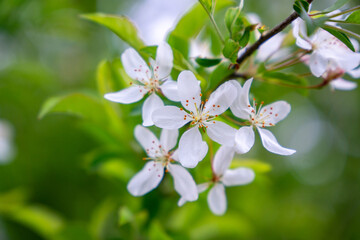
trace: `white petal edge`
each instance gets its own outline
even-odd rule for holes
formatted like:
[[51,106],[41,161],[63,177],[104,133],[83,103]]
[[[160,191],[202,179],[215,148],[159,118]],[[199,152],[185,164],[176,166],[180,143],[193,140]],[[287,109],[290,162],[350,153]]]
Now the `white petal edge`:
[[219,177],[223,175],[230,165],[235,153],[234,150],[235,149],[231,147],[221,146],[217,151],[214,158],[212,166],[214,173]]
[[271,126],[270,123],[274,125],[285,118],[290,113],[291,109],[291,108],[290,104],[284,101],[278,101],[265,106],[264,106],[260,112],[260,114],[267,115],[265,122],[265,126]]
[[148,79],[151,75],[150,70],[146,63],[138,53],[137,51],[132,48],[127,48],[121,56],[121,60],[125,70],[128,75],[133,79],[145,83],[143,82],[148,82]]
[[237,131],[236,129],[232,127],[225,123],[218,121],[214,121],[209,124],[207,124],[207,133],[210,138],[214,141],[222,145],[227,145],[225,146],[233,147],[235,143],[234,142],[235,135]]
[[[199,194],[207,190],[209,186],[209,183],[201,183],[203,184],[198,184],[197,186],[197,190]],[[181,197],[178,202],[178,206],[180,207],[184,205],[187,201],[185,198]]]
[[255,178],[255,174],[253,170],[248,168],[241,167],[239,168],[226,170],[223,176],[222,181],[225,186],[234,186],[243,185],[251,183],[254,179]]
[[104,98],[113,102],[115,102],[125,104],[133,103],[138,101],[142,99],[147,92],[147,91],[144,87],[136,85],[134,86],[132,86],[119,91],[118,92],[108,93],[104,95]]
[[154,157],[157,150],[159,153],[159,146],[160,144],[156,136],[148,129],[140,125],[137,125],[135,128],[134,134],[136,139],[147,153],[150,157]]
[[178,94],[178,89],[177,82],[176,82],[172,80],[166,80],[160,87],[160,88],[165,97],[172,101],[177,102],[181,101],[180,100],[180,98]]
[[338,90],[347,91],[352,90],[356,88],[357,88],[357,83],[340,78],[338,79],[332,80],[330,83],[330,85],[333,89]]
[[160,97],[158,96],[154,93],[152,93],[144,102],[142,108],[142,112],[143,126],[150,126],[154,125],[154,123],[152,119],[152,115],[155,110],[159,108],[164,106],[164,104]]
[[199,128],[193,127],[185,132],[180,139],[179,144],[178,150],[178,154],[179,160],[182,165],[187,168],[194,168],[206,155],[208,150],[208,146],[206,142],[202,140],[202,136],[198,129]]
[[291,155],[295,153],[297,151],[296,150],[285,148],[280,145],[277,141],[274,135],[268,130],[257,127],[258,131],[262,141],[264,147],[269,151],[276,154],[283,155]]
[[154,161],[150,161],[144,166],[142,170],[137,173],[129,182],[127,186],[128,191],[134,196],[141,196],[149,192],[158,186],[162,179],[164,174],[164,169],[161,163],[158,163]]
[[193,178],[187,170],[183,167],[179,165],[173,164],[168,164],[168,169],[174,180],[174,185],[176,192],[178,192],[180,196],[186,200],[187,201],[194,201],[198,199],[198,193],[196,184]]
[[163,43],[160,43],[157,49],[156,58],[156,66],[158,66],[158,70],[156,71],[158,75],[158,79],[163,79],[169,76],[171,72],[173,65],[173,53],[171,48],[168,43],[165,42],[161,42]]
[[244,126],[246,127],[242,127],[236,132],[235,137],[235,146],[236,152],[240,153],[241,154],[247,153],[253,147],[255,140],[255,134],[252,126]]
[[216,183],[210,190],[207,197],[208,204],[210,209],[214,214],[218,215],[222,215],[226,212],[227,206],[227,202],[226,198],[224,185],[219,183]]
[[204,110],[209,112],[208,114],[212,116],[219,115],[226,111],[234,101],[238,94],[237,88],[234,88],[234,86],[232,82],[228,81],[220,85],[210,96],[204,107]]
[[197,108],[199,108],[201,101],[201,96],[200,81],[197,80],[194,74],[190,71],[186,70],[181,72],[178,77],[177,84],[178,82],[178,93],[181,100],[182,105],[187,109],[195,113]]
[[229,81],[237,88],[237,94],[238,94],[233,103],[230,107],[230,109],[235,116],[239,118],[249,120],[252,108],[248,106],[250,106],[249,97],[249,93],[250,89],[253,79],[251,78],[245,82],[243,87],[241,87],[240,83],[236,82],[238,81],[233,80]]
[[163,149],[168,152],[169,151],[175,147],[176,145],[179,133],[178,129],[173,129],[171,130],[167,129],[163,129],[161,132],[160,139],[160,143]]
[[187,116],[187,113],[179,108],[174,106],[165,106],[155,110],[152,115],[152,119],[155,125],[156,126],[160,128],[169,129],[178,129],[180,128],[190,121],[188,117],[185,120],[183,116]]

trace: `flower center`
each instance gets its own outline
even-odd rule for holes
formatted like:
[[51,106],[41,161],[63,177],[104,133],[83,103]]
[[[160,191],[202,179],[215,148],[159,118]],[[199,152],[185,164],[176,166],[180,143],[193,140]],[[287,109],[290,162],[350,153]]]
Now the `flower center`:
[[[266,108],[262,108],[262,107],[264,103],[263,100],[260,104],[258,108],[257,107],[256,99],[254,97],[253,102],[253,108],[251,105],[247,105],[250,110],[250,122],[252,126],[264,127],[267,126],[274,126],[274,124],[270,122],[274,111],[273,107]],[[279,115],[277,113],[273,115],[276,117]]]
[[[210,111],[206,109],[205,103],[209,100],[206,99],[204,103],[204,101],[202,101],[199,107],[195,102],[194,104],[195,108],[195,112],[186,113],[184,116],[184,120],[190,119],[191,121],[190,125],[191,124],[193,126],[198,126],[199,128],[203,128],[203,127],[207,128],[208,127],[207,124],[212,124],[216,122],[211,120],[215,119],[215,118],[219,116],[217,115],[210,115]],[[186,100],[186,106],[188,106],[189,102],[189,100]],[[216,107],[220,107],[219,105],[217,106],[213,105],[214,109]],[[202,95],[203,94],[200,94],[200,98]],[[179,110],[183,110],[182,108]]]
[[147,155],[152,157],[144,157],[143,160],[148,160],[157,162],[161,163],[164,167],[167,167],[169,163],[174,161],[172,158],[172,153],[168,151],[167,151],[160,145],[156,146],[155,141],[152,142],[154,146],[150,147],[150,149],[146,149]]

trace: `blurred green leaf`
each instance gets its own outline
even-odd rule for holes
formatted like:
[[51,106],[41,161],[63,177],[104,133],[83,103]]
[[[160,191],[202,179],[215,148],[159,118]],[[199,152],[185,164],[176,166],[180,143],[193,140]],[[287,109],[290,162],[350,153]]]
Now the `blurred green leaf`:
[[322,28],[334,36],[342,42],[350,49],[353,51],[355,51],[355,49],[352,43],[348,37],[343,33],[334,29],[327,27],[322,27]]
[[305,0],[296,0],[294,4],[293,3],[293,8],[299,15],[303,14],[303,10],[304,10],[306,14],[307,13],[309,9],[309,3]]
[[360,10],[358,10],[352,13],[346,18],[345,22],[355,24],[360,24]]
[[206,9],[209,13],[213,14],[214,5],[212,5],[216,3],[213,3],[213,0],[198,0]]
[[38,116],[41,119],[50,113],[56,113],[67,114],[83,118],[93,122],[102,126],[107,126],[107,121],[105,111],[102,105],[98,99],[82,93],[74,93],[63,96],[49,98],[43,105]]
[[122,160],[124,159],[112,158],[114,159],[109,159],[101,164],[98,169],[99,173],[103,176],[117,179],[124,182],[127,182],[135,173],[134,169],[129,165],[128,161]]
[[297,85],[304,85],[306,82],[303,77],[298,76],[298,75],[293,73],[277,72],[264,72],[263,75],[264,78],[268,79],[272,79],[277,80],[281,82],[291,83]]
[[333,5],[329,7],[324,10],[326,12],[332,12],[332,11],[340,9],[341,7],[350,1],[351,0],[337,0]]
[[230,9],[229,7],[225,14],[225,24],[230,34],[231,37],[232,35],[232,33],[233,27],[239,16],[241,11],[239,7],[231,7]]
[[201,66],[206,67],[211,67],[216,65],[220,63],[222,59],[220,58],[212,58],[214,59],[206,58],[202,58],[198,57],[195,59],[196,63],[197,63]]
[[141,47],[140,52],[144,53],[148,55],[153,59],[154,59],[155,61],[156,57],[157,46],[147,46],[142,48]]
[[116,203],[113,199],[107,198],[109,199],[106,199],[97,206],[94,210],[91,217],[90,225],[90,229],[91,233],[95,240],[96,239],[103,239],[103,235],[104,237],[106,223],[110,215],[116,208]]
[[157,220],[153,220],[151,223],[149,231],[149,239],[164,240],[171,240],[172,238],[166,233],[161,224]]
[[250,35],[251,27],[246,27],[242,36],[239,41],[239,45],[242,47],[244,47],[248,44],[250,37]]
[[81,15],[82,18],[95,22],[104,26],[108,28],[117,35],[124,41],[134,48],[138,50],[141,48],[145,46],[145,45],[141,39],[139,38],[137,30],[133,23],[126,17],[122,16],[118,16],[105,14],[101,13],[95,13],[93,14],[85,14]]
[[222,81],[234,73],[235,69],[229,69],[230,63],[231,62],[223,62],[214,69],[216,70],[213,70],[209,77],[209,83],[207,89],[213,89]]
[[128,207],[124,206],[120,208],[118,212],[119,219],[118,222],[120,226],[121,226],[133,221],[134,219],[134,215]]
[[236,63],[237,57],[237,55],[240,49],[240,44],[231,39],[227,39],[225,43],[225,45],[223,49],[223,55],[230,60],[232,61],[230,62]]
[[[169,44],[174,48],[180,51],[184,56],[188,56],[189,48],[189,40],[196,37],[204,26],[208,20],[208,16],[199,3],[196,3],[178,22],[176,26],[173,31],[169,33],[168,40]],[[215,9],[215,13],[218,11],[234,4],[235,2],[231,0],[222,0],[217,2]]]
[[64,225],[64,222],[60,216],[49,209],[42,206],[28,206],[21,208],[14,212],[10,216],[13,220],[26,226],[48,239],[50,239],[61,230]]
[[16,210],[24,205],[27,199],[27,195],[24,189],[15,189],[2,194],[1,192],[0,197],[0,214],[6,214],[10,213],[15,210]]
[[258,160],[252,159],[242,159],[234,158],[231,164],[231,168],[246,167],[253,169],[255,172],[260,173],[265,173],[271,171],[271,167],[272,168],[270,164]]

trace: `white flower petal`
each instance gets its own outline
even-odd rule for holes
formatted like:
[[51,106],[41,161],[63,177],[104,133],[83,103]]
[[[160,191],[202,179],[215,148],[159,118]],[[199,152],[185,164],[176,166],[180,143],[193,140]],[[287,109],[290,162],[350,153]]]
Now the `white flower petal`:
[[160,143],[163,149],[168,152],[169,151],[174,148],[177,142],[178,137],[179,133],[178,129],[168,130],[169,129],[164,129],[161,131],[160,142]]
[[143,126],[150,126],[154,125],[154,123],[152,119],[152,115],[155,110],[159,108],[164,106],[164,104],[160,97],[158,96],[154,93],[152,93],[144,102],[143,107],[142,105],[142,110]]
[[214,141],[222,145],[224,145],[232,147],[234,146],[234,140],[237,130],[234,128],[225,123],[218,121],[214,121],[209,124],[207,124],[207,133],[210,138]]
[[282,147],[277,141],[275,137],[269,130],[264,129],[257,127],[259,133],[264,147],[269,151],[276,154],[283,155],[291,155],[296,152],[295,150]]
[[194,180],[190,174],[186,169],[179,165],[173,164],[169,164],[168,167],[169,172],[170,172],[173,177],[175,190],[179,193],[179,195],[187,201],[194,201],[198,199],[198,193],[196,184]]
[[293,29],[292,31],[293,35],[296,39],[296,44],[297,46],[306,50],[311,50],[312,48],[312,46],[307,36],[306,31],[306,27],[304,21],[300,19],[295,19],[297,20],[293,21]]
[[156,58],[156,66],[158,66],[158,69],[154,68],[154,74],[158,74],[158,79],[163,79],[169,76],[171,72],[173,65],[173,53],[171,47],[165,42],[161,42],[163,43],[160,43],[157,49]]
[[209,113],[208,114],[212,116],[219,115],[226,111],[234,101],[237,96],[237,90],[234,86],[232,82],[228,81],[219,86],[210,96],[204,107],[204,111],[208,111]]
[[172,80],[166,80],[160,87],[160,88],[165,97],[172,101],[177,102],[181,101],[180,100],[180,98],[178,94],[178,89],[177,82],[176,82]]
[[267,60],[271,57],[279,50],[284,39],[286,35],[285,34],[280,32],[271,38],[262,45],[260,47],[258,50],[256,57],[257,60],[261,62],[263,62]]
[[226,170],[223,176],[222,181],[225,186],[231,186],[244,185],[249,183],[253,181],[255,177],[255,174],[253,170],[248,168],[241,167],[239,168]]
[[253,147],[255,140],[255,134],[253,129],[252,126],[244,126],[246,127],[242,127],[236,132],[235,137],[235,147],[237,152],[242,154],[246,153]]
[[144,166],[142,170],[137,173],[130,181],[127,186],[128,191],[134,196],[141,196],[149,192],[158,186],[162,179],[164,174],[164,168],[161,163],[156,162],[154,161],[150,161]]
[[231,110],[233,114],[239,118],[249,120],[252,108],[248,106],[250,106],[249,97],[249,93],[252,81],[252,79],[250,79],[245,82],[243,87],[236,81],[234,80],[230,81],[237,89],[238,94],[232,105],[230,106],[230,110]]
[[340,78],[338,79],[332,80],[330,83],[331,87],[336,90],[341,90],[346,91],[355,89],[357,87],[357,83]]
[[127,104],[136,102],[143,98],[146,93],[148,92],[145,88],[141,86],[136,85],[128,88],[126,88],[117,92],[112,93],[108,93],[104,95],[104,98],[111,101],[119,103]]
[[350,75],[354,78],[360,78],[360,67],[357,68],[352,70],[348,72],[349,74]]
[[121,60],[123,65],[126,72],[131,78],[141,82],[144,83],[144,82],[148,82],[149,78],[151,75],[149,68],[146,63],[142,58],[133,48],[130,48],[125,50],[123,54],[121,56]]
[[198,163],[200,161],[206,156],[208,149],[208,147],[205,141],[202,141],[202,137],[200,132],[199,132],[198,128],[195,127],[188,130],[184,133],[180,139],[179,144],[178,150],[179,152],[179,160],[181,164],[185,167],[190,168],[194,168]]
[[260,114],[264,115],[266,119],[264,120],[265,122],[264,126],[272,126],[270,123],[274,125],[278,123],[278,122],[282,120],[289,114],[291,110],[291,105],[284,101],[278,101],[273,103],[272,103],[263,107],[260,112]]
[[227,202],[225,193],[225,189],[223,185],[222,184],[216,183],[209,191],[207,199],[209,207],[212,212],[217,215],[222,215],[225,213],[227,206]]
[[155,125],[160,128],[171,129],[178,129],[183,126],[191,120],[187,116],[186,119],[187,113],[179,108],[174,106],[165,106],[155,110],[152,115],[152,119]]
[[201,101],[201,96],[200,81],[197,80],[194,74],[190,71],[186,70],[187,71],[183,71],[179,74],[177,84],[178,82],[178,93],[181,100],[182,105],[187,109],[190,111],[195,113],[197,108],[199,108]]
[[221,146],[217,151],[213,160],[212,167],[214,172],[217,176],[221,176],[223,175],[225,171],[230,165],[235,153],[233,148],[224,146]]
[[147,153],[149,157],[155,157],[159,152],[159,146],[160,144],[156,136],[148,129],[140,125],[137,125],[135,128],[135,132],[134,134],[136,139]]
[[[209,186],[209,183],[205,183],[197,185],[197,189],[198,193],[202,193],[202,192],[206,191]],[[180,207],[184,205],[187,201],[184,197],[181,197],[178,202],[178,206]]]
[[311,55],[309,61],[310,70],[314,76],[319,77],[326,71],[328,63],[328,59],[324,58],[324,56],[320,53],[316,51],[314,51]]

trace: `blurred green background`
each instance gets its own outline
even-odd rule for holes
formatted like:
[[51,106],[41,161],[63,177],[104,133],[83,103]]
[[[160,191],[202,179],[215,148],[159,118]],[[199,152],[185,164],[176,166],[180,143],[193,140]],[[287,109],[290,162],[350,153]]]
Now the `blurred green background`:
[[[107,127],[101,111],[95,112],[91,122],[69,114],[52,114],[39,120],[38,115],[43,103],[50,97],[77,92],[95,97],[88,99],[88,111],[94,111],[102,101],[97,89],[97,67],[102,60],[110,60],[112,66],[118,64],[117,58],[127,46],[114,34],[105,28],[79,18],[79,14],[97,12],[131,15],[147,43],[155,44],[166,31],[156,28],[174,25],[182,12],[190,7],[194,1],[168,1],[62,0],[52,1],[30,0],[0,0],[0,118],[11,124],[13,131],[13,148],[15,153],[12,161],[0,163],[0,240],[10,240],[55,239],[59,240],[106,239],[305,239],[360,239],[360,96],[360,89],[348,92],[332,92],[329,88],[309,91],[307,97],[289,88],[256,83],[253,87],[253,93],[267,102],[282,99],[288,101],[293,109],[289,117],[272,130],[282,145],[299,150],[297,154],[287,158],[266,152],[258,142],[251,152],[239,158],[260,160],[262,164],[256,165],[257,179],[248,186],[227,188],[228,204],[227,214],[220,217],[214,216],[207,207],[206,194],[202,194],[197,202],[187,204],[181,208],[176,207],[178,196],[172,189],[172,179],[163,182],[158,189],[141,198],[132,197],[126,190],[126,185],[131,176],[142,167],[143,153],[132,136],[132,128],[141,122],[138,114],[141,103],[130,106],[107,105],[115,107],[122,118]],[[289,15],[293,1],[247,0],[245,4],[245,11],[254,12],[261,16],[262,22],[271,27]],[[315,0],[314,9],[324,9],[334,1]],[[197,182],[205,181],[203,176],[195,174]],[[357,5],[359,1],[353,0],[348,6]],[[103,62],[102,66],[105,70],[108,63]],[[199,166],[207,167],[205,160]]]

